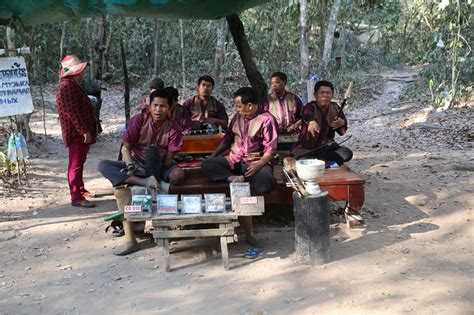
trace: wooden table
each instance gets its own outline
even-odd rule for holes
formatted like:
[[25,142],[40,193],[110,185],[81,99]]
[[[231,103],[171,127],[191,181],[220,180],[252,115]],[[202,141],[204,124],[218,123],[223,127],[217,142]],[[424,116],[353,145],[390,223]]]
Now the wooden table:
[[[152,234],[154,239],[157,244],[161,242],[163,248],[164,266],[167,272],[171,271],[170,261],[169,242],[170,239],[175,239],[195,237],[220,237],[222,261],[224,269],[229,271],[229,257],[227,244],[237,241],[235,227],[239,226],[237,215],[232,212],[226,213],[193,214],[179,215],[156,215],[156,213],[146,216],[136,216],[126,219],[132,222],[148,220],[151,220],[155,230]],[[180,230],[171,230],[177,226],[185,227],[191,225],[215,225],[218,224],[218,228],[211,227],[189,230],[184,229]]]

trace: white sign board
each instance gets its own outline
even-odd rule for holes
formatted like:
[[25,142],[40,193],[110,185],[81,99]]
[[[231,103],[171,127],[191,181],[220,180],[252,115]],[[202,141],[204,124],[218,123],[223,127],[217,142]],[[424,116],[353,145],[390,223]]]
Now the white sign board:
[[29,113],[33,112],[33,106],[29,82],[24,57],[8,57],[6,58],[0,58],[0,117],[17,115]]

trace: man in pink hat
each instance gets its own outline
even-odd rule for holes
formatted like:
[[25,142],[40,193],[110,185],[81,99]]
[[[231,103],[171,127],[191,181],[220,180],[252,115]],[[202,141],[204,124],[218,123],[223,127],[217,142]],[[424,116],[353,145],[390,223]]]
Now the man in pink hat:
[[95,143],[96,131],[96,125],[94,113],[92,105],[88,97],[83,91],[80,86],[86,74],[85,68],[88,66],[88,62],[81,62],[77,56],[73,55],[68,55],[61,62],[60,78],[61,78],[56,94],[57,107],[62,131],[62,135],[65,145],[69,151],[68,180],[71,197],[71,202],[72,206],[88,208],[94,208],[95,204],[85,199],[85,197],[94,197],[94,195],[85,189],[83,179],[83,170],[89,148],[91,144]]

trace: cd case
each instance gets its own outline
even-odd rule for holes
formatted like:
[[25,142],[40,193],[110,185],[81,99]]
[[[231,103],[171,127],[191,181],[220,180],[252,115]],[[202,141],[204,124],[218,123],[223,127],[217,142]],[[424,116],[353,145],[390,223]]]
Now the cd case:
[[242,182],[244,183],[230,183],[230,191],[231,199],[232,211],[236,210],[237,199],[241,197],[249,197],[251,196],[250,187],[250,183],[246,182]]
[[182,214],[198,214],[202,213],[202,195],[182,195],[181,198],[182,206],[181,210]]
[[164,195],[157,195],[157,213],[158,215],[171,214],[178,214],[178,195],[174,194],[175,195],[168,195],[162,194]]
[[224,193],[216,193],[214,194],[205,194],[205,198],[206,210],[207,213],[224,212],[226,211],[226,202],[225,204],[226,197]]

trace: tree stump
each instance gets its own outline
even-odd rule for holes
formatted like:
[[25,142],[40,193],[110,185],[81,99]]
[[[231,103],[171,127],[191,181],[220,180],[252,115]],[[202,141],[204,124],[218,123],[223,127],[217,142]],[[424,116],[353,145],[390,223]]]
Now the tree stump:
[[328,194],[325,190],[320,195],[311,195],[308,197],[301,197],[296,191],[293,194],[295,225],[295,245],[297,260],[304,263],[312,265],[320,265],[329,262],[329,217]]

